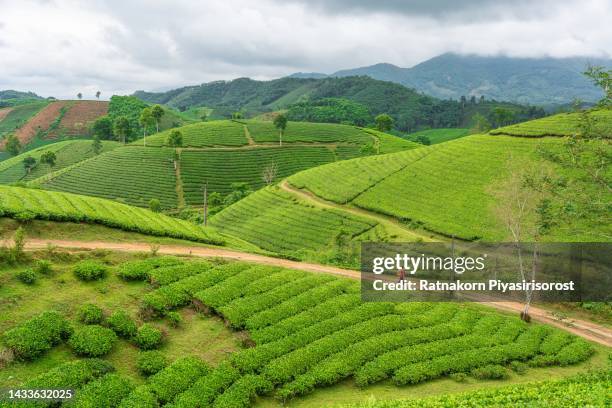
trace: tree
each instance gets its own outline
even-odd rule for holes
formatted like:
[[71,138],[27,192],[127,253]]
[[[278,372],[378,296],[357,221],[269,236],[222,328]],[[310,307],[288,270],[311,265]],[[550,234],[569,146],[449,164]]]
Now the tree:
[[383,132],[388,131],[390,131],[393,125],[393,120],[390,115],[386,114],[380,114],[376,116],[375,120],[376,126],[378,130]]
[[182,133],[178,130],[172,130],[169,134],[167,138],[166,144],[171,147],[181,147],[183,143],[183,137]]
[[31,156],[27,156],[23,159],[23,163],[24,167],[28,174],[31,172],[32,168],[34,168],[36,164],[36,159],[35,159]]
[[[511,156],[507,163],[507,177],[495,185],[491,191],[496,201],[494,212],[499,221],[505,226],[510,240],[515,246],[517,258],[517,265],[521,280],[528,281],[535,280],[538,266],[538,245],[542,236],[549,230],[553,223],[551,214],[549,210],[549,197],[541,187],[550,176],[549,170],[545,167],[538,164],[516,160]],[[533,293],[532,289],[525,289],[525,304],[520,317],[526,321],[530,321],[529,310]],[[526,247],[525,243],[529,243],[530,249]]]
[[98,136],[94,136],[92,143],[92,149],[95,155],[97,155],[101,153],[103,147],[99,137]]
[[6,139],[6,143],[5,148],[6,152],[10,154],[11,156],[15,156],[18,155],[21,149],[21,145],[18,138],[14,134],[10,134]]
[[207,113],[206,112],[202,112],[204,113],[201,113],[200,118],[201,121],[207,121],[208,117]]
[[489,121],[488,121],[486,117],[479,113],[476,113],[472,118],[472,120],[473,124],[471,130],[470,128],[470,133],[474,134],[487,132],[491,129],[491,125]]
[[273,184],[276,178],[278,170],[278,168],[277,164],[273,162],[273,163],[268,164],[264,169],[262,174],[262,178],[263,180],[268,186]]
[[241,119],[243,118],[243,114],[241,112],[237,111],[237,112],[232,113],[232,119]]
[[429,138],[423,135],[419,135],[415,138],[415,142],[428,146],[431,145],[431,142]]
[[40,160],[41,163],[47,164],[52,167],[55,165],[57,158],[55,152],[48,150],[41,155]]
[[597,103],[603,107],[608,107],[612,106],[612,70],[607,70],[603,67],[599,66],[589,66],[583,74],[588,78],[597,86],[601,88],[604,93],[604,97]]
[[244,198],[252,193],[249,184],[245,182],[237,182],[231,184],[232,192],[227,195],[224,200],[224,206],[228,206]]
[[157,213],[160,212],[161,208],[161,204],[159,200],[154,198],[149,201],[149,209],[152,211]]
[[78,99],[81,100],[83,95],[82,94],[80,91],[77,95]]
[[125,144],[130,133],[131,129],[129,119],[125,116],[119,116],[114,122],[114,127],[113,125],[114,132],[118,139],[120,141]]
[[139,122],[143,129],[143,142],[144,146],[146,146],[146,142],[147,128],[152,125],[155,121],[155,120],[152,113],[152,109],[147,107],[147,108],[142,109],[141,114],[140,112]]
[[113,123],[111,119],[108,115],[104,115],[106,116],[102,116],[95,120],[91,127],[91,131],[94,137],[97,137],[102,140],[111,140],[113,137]]
[[509,124],[513,121],[514,117],[514,113],[506,108],[500,107],[495,107],[492,111],[492,116],[496,127],[504,126]]
[[97,99],[99,99],[101,94],[101,91],[98,90],[95,95]]
[[152,107],[151,110],[152,117],[153,117],[156,123],[156,131],[159,132],[159,124],[161,119],[165,113],[165,112],[161,105],[157,104]]
[[275,128],[279,130],[279,145],[282,146],[282,139],[283,135],[288,123],[288,119],[287,119],[286,115],[285,115],[281,113],[275,117],[273,123],[275,127]]

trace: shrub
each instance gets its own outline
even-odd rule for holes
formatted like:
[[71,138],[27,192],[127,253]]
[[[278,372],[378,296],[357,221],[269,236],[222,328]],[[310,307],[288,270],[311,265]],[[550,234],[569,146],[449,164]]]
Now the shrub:
[[72,348],[76,354],[83,356],[99,357],[108,353],[112,348],[117,338],[116,334],[110,329],[96,325],[92,325],[76,330],[69,340],[68,343]]
[[518,361],[512,361],[510,364],[510,369],[518,374],[525,374],[528,368],[528,365],[522,362]]
[[183,262],[179,259],[174,257],[160,257],[139,261],[134,261],[126,262],[120,265],[117,273],[120,278],[127,281],[142,280],[146,280],[150,271],[162,267],[181,264]]
[[21,271],[16,274],[17,279],[23,283],[28,285],[32,285],[37,282],[38,276],[34,270],[30,269],[26,269],[22,271]]
[[149,201],[149,209],[152,211],[157,213],[161,211],[161,204],[159,200],[154,198]]
[[489,365],[477,368],[476,368],[471,371],[472,376],[478,379],[484,380],[485,379],[505,379],[509,377],[508,370],[504,367],[500,365]]
[[42,275],[50,275],[53,271],[53,266],[51,262],[46,260],[40,260],[36,262],[34,270],[38,273]]
[[467,374],[460,372],[456,373],[452,373],[449,377],[455,381],[459,383],[463,383],[466,382],[468,377]]
[[147,385],[141,385],[133,390],[128,396],[123,399],[118,407],[121,408],[159,408],[159,403],[157,402],[157,398],[152,392]]
[[73,401],[66,405],[73,405],[79,407],[92,407],[109,408],[118,406],[122,399],[128,395],[134,387],[129,380],[111,372],[91,382],[90,382],[77,392]]
[[167,361],[165,357],[161,352],[157,351],[142,351],[138,353],[137,367],[140,373],[146,376],[149,376],[155,374],[167,366]]
[[101,308],[93,304],[84,304],[80,309],[78,313],[78,319],[83,323],[88,325],[101,323],[103,319],[103,312]]
[[194,357],[185,357],[177,360],[170,365],[153,376],[149,378],[148,383],[149,388],[157,397],[158,401],[162,404],[172,401],[177,395],[191,387],[196,380],[209,372],[209,367],[199,359]]
[[77,265],[75,265],[73,270],[76,277],[83,281],[90,281],[102,279],[106,276],[107,270],[106,266],[98,262],[89,260],[79,262]]
[[161,330],[149,324],[143,324],[138,330],[135,339],[135,341],[139,348],[143,350],[150,350],[158,347],[162,343],[163,339],[163,334]]
[[61,364],[25,383],[23,388],[53,389],[68,388],[77,389],[94,379],[102,376],[115,370],[109,362],[98,359],[82,359]]
[[106,323],[115,333],[121,337],[126,338],[131,338],[135,336],[137,331],[137,327],[133,319],[129,315],[129,314],[123,311],[115,311],[107,318]]
[[167,313],[167,317],[171,326],[176,328],[177,327],[181,324],[183,320],[181,315],[177,312],[172,311]]
[[7,347],[12,350],[16,358],[21,359],[31,359],[35,358],[61,341],[69,337],[73,330],[66,319],[60,313],[53,311],[48,311],[41,314],[6,332],[2,335],[2,339]]

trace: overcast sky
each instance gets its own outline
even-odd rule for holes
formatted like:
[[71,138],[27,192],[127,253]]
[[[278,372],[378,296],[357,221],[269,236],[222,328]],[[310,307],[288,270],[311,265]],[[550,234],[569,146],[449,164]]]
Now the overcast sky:
[[126,94],[139,89],[156,90],[246,76],[258,79],[271,79],[299,71],[333,72],[337,70],[385,62],[408,67],[444,52],[473,53],[484,55],[499,54],[524,57],[545,56],[563,57],[570,56],[612,57],[612,0],[439,0],[379,0],[375,1],[363,0],[205,0],[102,0],[98,1],[56,0],[0,0],[0,89],[31,90],[44,96],[73,97],[80,91],[89,99],[99,89],[105,98],[115,93]]

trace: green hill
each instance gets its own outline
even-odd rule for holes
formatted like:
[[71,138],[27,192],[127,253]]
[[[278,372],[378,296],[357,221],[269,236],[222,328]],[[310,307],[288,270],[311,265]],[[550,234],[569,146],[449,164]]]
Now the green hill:
[[23,221],[38,219],[64,222],[66,221],[99,224],[128,231],[138,232],[150,235],[165,236],[213,244],[222,245],[225,241],[217,232],[185,221],[173,218],[147,210],[99,198],[62,193],[16,187],[0,186],[0,215]]
[[[0,162],[0,184],[6,184],[21,181],[29,181],[43,176],[49,173],[54,172],[95,156],[93,149],[91,140],[69,140],[46,145]],[[55,152],[57,160],[54,166],[40,162],[40,158],[43,153],[48,151]],[[107,141],[102,141],[102,152],[110,151],[120,146],[119,142]],[[33,157],[37,162],[34,168],[27,172],[23,162],[26,157]]]
[[441,129],[430,129],[412,133],[406,136],[406,140],[415,141],[417,142],[424,139],[429,141],[431,145],[445,142],[469,135],[469,129],[461,128],[445,128]]
[[[529,137],[558,136],[568,136],[581,133],[580,125],[582,114],[575,112],[570,113],[563,113],[546,117],[539,119],[521,123],[492,130],[490,133],[494,135],[507,135]],[[591,111],[587,113],[592,122],[593,131],[599,133],[612,137],[612,109],[600,109]]]
[[263,175],[264,170],[274,167],[273,181],[277,181],[302,170],[332,162],[371,154],[391,152],[412,149],[420,145],[389,135],[344,125],[289,122],[282,147],[278,143],[278,132],[270,122],[248,121],[212,121],[193,124],[180,128],[184,138],[184,147],[175,149],[166,147],[167,131],[148,137],[146,148],[142,139],[37,179],[34,184],[45,189],[69,192],[119,200],[129,204],[144,207],[148,206],[151,199],[158,199],[164,209],[180,208],[186,205],[203,205],[202,187],[208,182],[209,192],[218,192],[225,196],[231,192],[233,183],[247,183],[249,189],[256,190],[266,185]]
[[0,116],[0,139],[2,139],[5,135],[13,132],[18,128],[22,126],[37,113],[50,103],[46,100],[42,100],[12,107],[0,108],[0,110],[5,110],[9,113]]

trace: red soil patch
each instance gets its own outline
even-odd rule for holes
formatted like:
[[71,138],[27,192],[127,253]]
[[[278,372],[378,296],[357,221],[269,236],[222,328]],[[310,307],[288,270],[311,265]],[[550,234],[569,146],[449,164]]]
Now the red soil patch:
[[51,103],[40,111],[24,125],[15,132],[16,137],[18,138],[22,146],[23,146],[30,142],[36,135],[38,131],[46,131],[60,114],[62,107],[67,106],[71,103],[67,101],[57,101]]
[[58,129],[53,131],[49,136],[51,138],[58,137],[59,135],[72,136],[82,136],[89,135],[89,127],[96,119],[108,113],[108,107],[109,103],[104,101],[77,101],[72,103],[72,105],[63,117],[59,125]]
[[2,108],[4,109],[0,109],[0,121],[1,121],[14,109],[12,108]]

